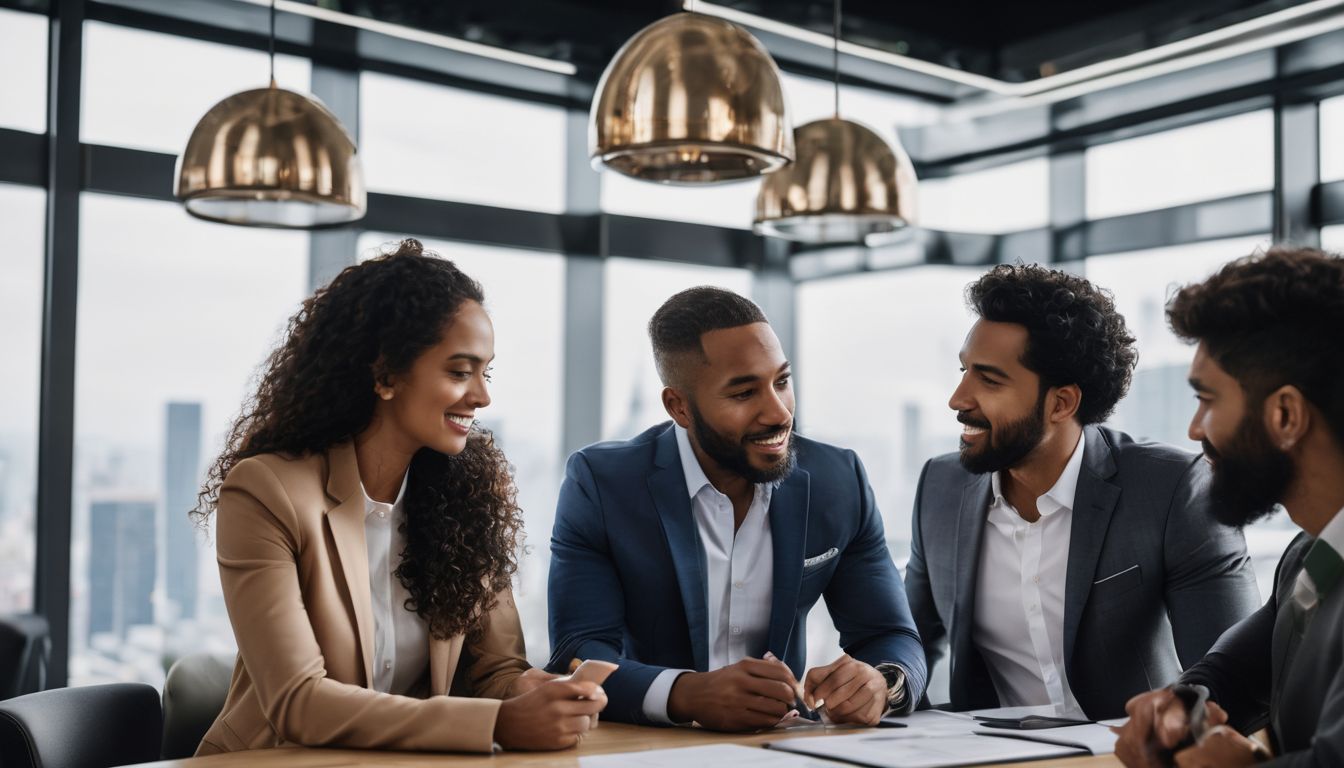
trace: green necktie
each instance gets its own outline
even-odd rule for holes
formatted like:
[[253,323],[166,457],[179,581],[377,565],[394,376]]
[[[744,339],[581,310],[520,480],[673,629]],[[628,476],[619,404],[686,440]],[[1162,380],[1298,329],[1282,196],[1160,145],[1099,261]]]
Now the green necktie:
[[1313,581],[1318,601],[1322,603],[1344,574],[1344,560],[1327,542],[1317,539],[1309,549],[1304,561],[1304,567]]

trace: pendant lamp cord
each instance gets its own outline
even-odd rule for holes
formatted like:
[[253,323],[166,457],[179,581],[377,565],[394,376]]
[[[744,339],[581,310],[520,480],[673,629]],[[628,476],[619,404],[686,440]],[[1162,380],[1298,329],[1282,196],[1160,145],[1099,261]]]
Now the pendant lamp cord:
[[834,89],[834,108],[835,118],[839,120],[840,114],[839,56],[839,44],[841,31],[841,0],[834,0],[833,17],[833,67]]
[[268,48],[270,67],[270,85],[272,88],[276,87],[275,70],[275,51],[276,29],[276,4],[275,0],[271,0],[270,6],[269,17],[270,30],[268,44]]

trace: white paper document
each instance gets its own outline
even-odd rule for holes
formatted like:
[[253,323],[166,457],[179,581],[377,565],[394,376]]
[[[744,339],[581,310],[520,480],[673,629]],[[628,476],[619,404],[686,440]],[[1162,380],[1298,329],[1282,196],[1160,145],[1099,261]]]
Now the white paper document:
[[878,734],[792,739],[770,742],[767,748],[844,761],[874,768],[938,768],[1054,758],[1087,754],[1082,748],[1015,739],[996,738],[972,734],[943,733],[937,734],[893,730]]
[[1086,750],[1094,755],[1113,754],[1118,736],[1105,725],[1099,724],[1083,725],[1044,729],[1025,730],[1003,729],[976,729],[976,734],[1029,740],[1066,746],[1075,746]]
[[804,755],[784,754],[755,747],[725,744],[579,757],[580,768],[838,768],[853,768],[843,764]]

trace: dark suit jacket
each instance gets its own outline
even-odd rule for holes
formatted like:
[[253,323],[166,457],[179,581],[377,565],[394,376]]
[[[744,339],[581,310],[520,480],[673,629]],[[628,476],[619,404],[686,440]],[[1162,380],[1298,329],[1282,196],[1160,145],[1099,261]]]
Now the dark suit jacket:
[[[1256,609],[1260,598],[1240,531],[1218,524],[1209,514],[1206,493],[1209,480],[1208,465],[1199,457],[1162,445],[1137,443],[1118,431],[1091,426],[1084,428],[1085,449],[1075,497],[1066,574],[1063,638],[1066,675],[1074,696],[1089,718],[1102,719],[1124,716],[1124,703],[1133,695],[1168,684],[1202,656],[1224,630]],[[949,650],[951,707],[962,710],[1000,706],[984,660],[972,641],[980,544],[992,495],[990,474],[974,475],[963,469],[955,453],[928,461],[921,477],[915,503],[910,560],[906,576],[907,594],[931,667]]]
[[[664,423],[629,441],[601,443],[582,449],[570,457],[554,524],[549,582],[549,607],[552,654],[548,670],[563,671],[574,657],[618,662],[621,668],[603,684],[610,703],[603,714],[619,721],[647,723],[642,700],[655,677],[667,667],[707,671],[709,644],[704,550],[693,515],[672,424]],[[922,694],[926,677],[924,658],[897,571],[886,546],[882,522],[862,465],[854,453],[796,436],[798,466],[773,492],[768,514],[773,548],[773,595],[767,647],[802,678],[806,656],[805,621],[810,609],[823,594],[846,653],[867,663],[896,662],[907,670],[912,703]],[[839,554],[806,568],[803,560],[827,553],[833,547]]]
[[1248,734],[1269,724],[1277,758],[1266,765],[1285,766],[1344,766],[1344,587],[1337,586],[1317,607],[1304,635],[1295,638],[1293,629],[1300,610],[1291,603],[1295,582],[1308,548],[1315,540],[1303,532],[1285,551],[1276,573],[1274,594],[1258,611],[1226,632],[1201,661],[1182,674],[1182,681],[1208,685],[1212,698],[1229,713],[1230,724]]

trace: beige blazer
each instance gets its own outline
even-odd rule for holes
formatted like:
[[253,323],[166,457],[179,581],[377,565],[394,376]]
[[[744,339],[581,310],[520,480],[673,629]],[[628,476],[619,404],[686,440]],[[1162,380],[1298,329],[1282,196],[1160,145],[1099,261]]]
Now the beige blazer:
[[292,744],[432,751],[491,751],[496,714],[514,679],[527,668],[522,631],[511,592],[503,593],[487,619],[479,642],[464,644],[464,636],[430,641],[427,677],[417,687],[427,698],[384,694],[371,689],[375,632],[364,530],[365,507],[353,445],[345,442],[319,454],[292,459],[269,453],[242,460],[230,471],[221,489],[217,513],[217,552],[224,598],[240,650],[224,708],[204,737],[198,755]]

